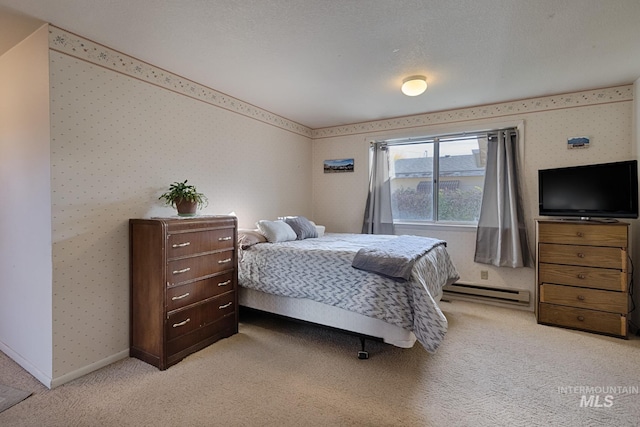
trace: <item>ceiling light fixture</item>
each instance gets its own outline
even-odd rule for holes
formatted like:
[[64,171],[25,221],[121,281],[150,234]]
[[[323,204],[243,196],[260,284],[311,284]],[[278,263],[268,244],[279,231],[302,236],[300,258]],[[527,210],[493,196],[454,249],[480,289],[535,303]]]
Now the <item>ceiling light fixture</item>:
[[415,75],[417,76],[406,77],[403,81],[401,89],[404,94],[408,96],[417,96],[425,92],[427,88],[427,84],[425,76]]

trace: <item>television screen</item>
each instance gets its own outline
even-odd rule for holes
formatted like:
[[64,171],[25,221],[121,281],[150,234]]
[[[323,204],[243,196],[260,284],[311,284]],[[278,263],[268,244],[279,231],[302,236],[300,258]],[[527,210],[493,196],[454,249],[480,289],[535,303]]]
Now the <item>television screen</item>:
[[591,218],[638,218],[638,183],[637,160],[561,168],[539,170],[539,214],[545,216],[557,216]]

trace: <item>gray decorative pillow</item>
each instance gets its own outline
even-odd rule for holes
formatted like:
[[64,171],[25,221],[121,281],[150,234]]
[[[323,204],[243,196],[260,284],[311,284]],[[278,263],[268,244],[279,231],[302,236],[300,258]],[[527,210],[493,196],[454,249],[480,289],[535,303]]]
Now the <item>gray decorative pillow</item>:
[[317,238],[318,236],[317,230],[313,223],[305,217],[301,216],[296,216],[294,217],[285,217],[284,220],[295,232],[298,240],[302,240],[308,238]]

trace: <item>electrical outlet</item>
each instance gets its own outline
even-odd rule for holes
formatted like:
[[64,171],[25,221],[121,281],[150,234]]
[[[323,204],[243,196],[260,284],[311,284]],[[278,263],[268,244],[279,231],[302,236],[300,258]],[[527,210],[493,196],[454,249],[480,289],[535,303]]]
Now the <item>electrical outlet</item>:
[[480,278],[483,280],[488,280],[488,270],[481,270],[480,274]]

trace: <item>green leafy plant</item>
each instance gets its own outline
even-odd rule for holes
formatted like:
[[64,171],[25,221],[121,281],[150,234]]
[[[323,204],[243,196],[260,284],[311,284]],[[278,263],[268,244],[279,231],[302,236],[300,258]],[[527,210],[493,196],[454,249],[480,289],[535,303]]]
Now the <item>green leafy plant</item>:
[[202,193],[198,192],[195,186],[187,184],[188,180],[183,181],[185,182],[175,182],[169,185],[169,191],[166,192],[159,197],[160,200],[164,200],[167,204],[177,208],[176,204],[182,201],[196,202],[199,209],[208,205],[208,198]]
[[[480,209],[482,201],[482,189],[476,185],[476,187],[467,189],[439,190],[438,220],[445,221],[478,221]],[[419,192],[415,189],[411,188],[399,188],[394,191],[392,195],[392,211],[395,219],[406,220],[432,220],[432,195],[425,192]]]

